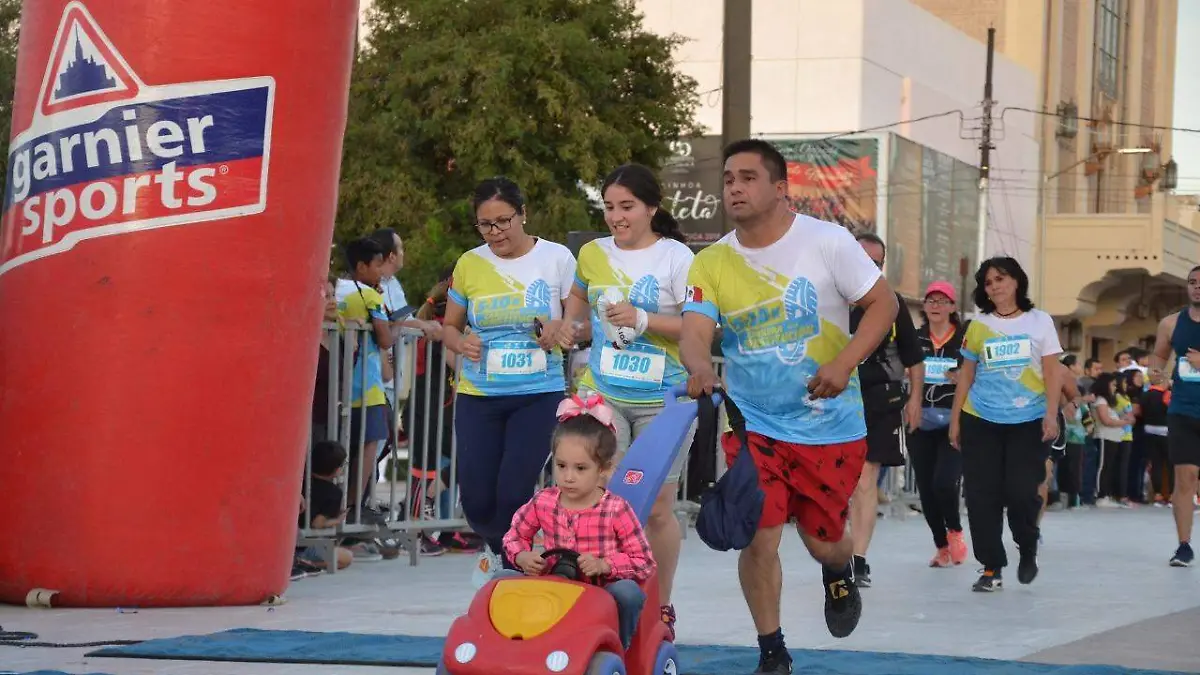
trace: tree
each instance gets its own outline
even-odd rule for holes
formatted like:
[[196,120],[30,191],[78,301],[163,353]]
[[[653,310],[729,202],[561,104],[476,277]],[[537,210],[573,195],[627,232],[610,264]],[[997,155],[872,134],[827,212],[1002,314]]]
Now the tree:
[[21,7],[21,0],[0,0],[0,133],[5,143],[6,150],[0,158],[0,189],[6,188],[8,154],[7,143],[11,136],[12,108],[15,84],[18,40],[18,29]]
[[336,231],[339,243],[381,227],[394,227],[406,240],[406,285],[418,294],[431,286],[438,272],[452,264],[463,251],[478,244],[469,203],[472,188],[483,178],[506,174],[522,187],[528,203],[530,232],[561,242],[569,230],[594,228],[598,222],[581,186],[598,184],[606,172],[627,161],[637,161],[656,168],[669,153],[668,143],[700,133],[693,119],[697,100],[695,81],[675,70],[672,50],[682,39],[646,32],[631,0],[376,0],[367,18],[369,41],[356,60],[352,81]]

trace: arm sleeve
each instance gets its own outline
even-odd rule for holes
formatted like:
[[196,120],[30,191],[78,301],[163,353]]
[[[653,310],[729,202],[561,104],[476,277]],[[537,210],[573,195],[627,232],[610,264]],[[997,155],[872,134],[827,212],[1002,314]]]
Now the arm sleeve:
[[839,292],[848,303],[855,303],[862,299],[874,286],[883,274],[847,229],[841,229],[827,239],[825,258],[831,275]]
[[1041,313],[1039,316],[1042,326],[1042,350],[1040,356],[1044,357],[1058,354],[1062,352],[1062,349],[1056,328],[1051,317],[1047,314]]
[[688,247],[683,247],[677,255],[673,257],[670,274],[670,290],[673,301],[682,304],[686,302],[690,269],[695,258],[695,254]]
[[972,321],[968,326],[960,350],[960,354],[964,360],[968,360],[975,362],[979,362],[979,354],[982,348],[980,335],[976,323]]
[[610,577],[616,579],[630,579],[640,582],[646,580],[654,570],[656,565],[645,533],[632,509],[628,503],[624,503],[614,521],[618,543],[619,552],[610,556],[606,560],[611,569]]
[[448,290],[448,299],[456,304],[465,307],[468,305],[468,297],[466,294],[466,286],[463,273],[463,263],[464,256],[459,258],[452,274],[450,286]]
[[706,255],[695,256],[688,272],[684,304],[682,309],[683,313],[693,312],[701,314],[709,318],[715,322],[719,322],[719,307],[716,301],[716,278],[709,272]]
[[906,302],[898,293],[897,300],[899,304],[899,308],[895,324],[898,352],[902,363],[906,368],[914,366],[923,361],[924,355],[918,335]]
[[565,300],[570,294],[577,277],[577,262],[575,258],[566,247],[563,247],[559,268],[559,284],[560,300]]
[[532,550],[533,538],[541,527],[537,511],[536,504],[541,494],[539,494],[517,510],[514,515],[510,529],[502,539],[504,552],[510,561],[515,561],[517,554]]

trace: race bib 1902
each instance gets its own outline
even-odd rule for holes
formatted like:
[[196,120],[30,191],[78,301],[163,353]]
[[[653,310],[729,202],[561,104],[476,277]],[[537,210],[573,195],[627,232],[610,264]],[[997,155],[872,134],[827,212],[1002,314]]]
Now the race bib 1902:
[[616,349],[610,345],[603,347],[600,356],[600,375],[610,384],[640,389],[661,389],[666,365],[665,351],[652,345],[634,344],[625,349]]
[[545,351],[536,347],[528,347],[529,343],[523,342],[493,342],[487,347],[486,362],[486,373],[488,377],[523,376],[539,374],[547,371],[547,355]]
[[985,340],[983,351],[983,362],[987,368],[1005,368],[1031,365],[1033,357],[1031,340],[1027,337],[998,337]]

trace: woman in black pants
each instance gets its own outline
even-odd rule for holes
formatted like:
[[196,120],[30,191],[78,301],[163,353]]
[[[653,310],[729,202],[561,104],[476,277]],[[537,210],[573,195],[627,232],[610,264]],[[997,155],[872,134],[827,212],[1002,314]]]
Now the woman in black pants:
[[908,447],[923,512],[937,549],[929,567],[949,567],[964,562],[968,552],[964,538],[959,505],[962,465],[961,453],[949,443],[949,422],[955,391],[954,379],[960,360],[960,350],[964,331],[956,307],[956,290],[946,281],[934,281],[926,290],[922,312],[923,324],[918,331],[918,338],[924,352],[925,378],[922,417],[918,429],[909,435]]
[[1042,504],[1039,489],[1045,479],[1050,440],[1057,438],[1062,370],[1057,360],[1062,351],[1053,319],[1046,313],[1035,309],[1028,296],[1029,278],[1014,258],[998,257],[984,261],[975,276],[976,286],[973,299],[980,312],[965,331],[950,430],[950,442],[963,452],[964,486],[974,554],[985,570],[972,589],[978,592],[993,592],[1002,589],[1001,572],[1008,562],[1002,534],[1005,515],[1019,552],[1018,581],[1028,585],[1037,575],[1038,520]]

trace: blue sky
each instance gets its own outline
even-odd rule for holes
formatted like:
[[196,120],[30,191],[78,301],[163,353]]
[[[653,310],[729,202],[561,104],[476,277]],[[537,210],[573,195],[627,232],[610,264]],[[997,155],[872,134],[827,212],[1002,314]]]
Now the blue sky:
[[[1173,126],[1200,129],[1200,41],[1194,38],[1200,31],[1200,0],[1181,0],[1179,6],[1178,13],[1174,119]],[[1200,133],[1176,132],[1173,136],[1173,156],[1179,167],[1179,184],[1177,192],[1182,193],[1200,192]]]

